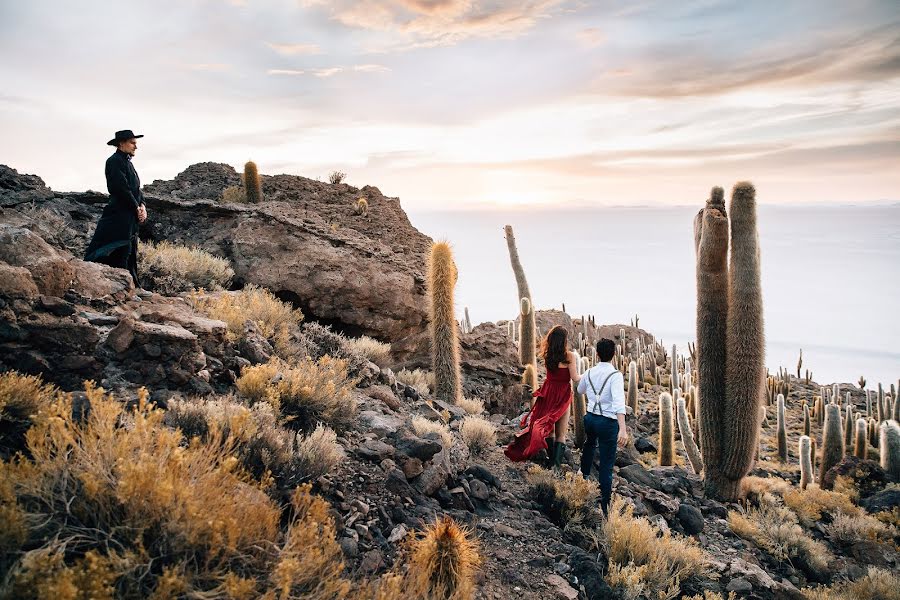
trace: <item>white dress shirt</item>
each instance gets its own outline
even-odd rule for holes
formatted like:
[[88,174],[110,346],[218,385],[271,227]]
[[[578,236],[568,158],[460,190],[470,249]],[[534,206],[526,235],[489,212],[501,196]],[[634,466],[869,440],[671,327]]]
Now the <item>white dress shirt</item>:
[[[582,375],[577,388],[577,392],[586,396],[586,408],[587,412],[615,419],[617,414],[626,414],[626,406],[623,375],[610,362],[600,362]],[[609,375],[609,379],[602,390],[600,389],[604,381]],[[595,395],[588,378],[600,396]]]

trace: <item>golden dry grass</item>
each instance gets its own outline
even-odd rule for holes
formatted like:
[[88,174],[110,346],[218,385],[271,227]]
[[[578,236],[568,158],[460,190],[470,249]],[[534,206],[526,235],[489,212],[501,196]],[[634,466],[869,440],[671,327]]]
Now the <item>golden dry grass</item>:
[[809,600],[900,600],[900,576],[880,568],[870,567],[866,575],[855,581],[845,581],[837,583],[830,587],[821,586],[816,588],[810,588],[802,590],[804,596]]
[[822,543],[811,538],[798,523],[797,517],[792,510],[780,504],[775,497],[765,493],[760,499],[759,506],[755,508],[749,508],[745,515],[733,510],[728,512],[728,523],[735,534],[749,541],[778,559],[787,560],[799,557],[813,569],[822,570],[826,568],[830,557],[827,547]]
[[661,531],[646,518],[633,516],[633,507],[618,496],[614,496],[610,506],[608,518],[602,525],[603,537],[610,563],[609,583],[622,589],[627,598],[637,598],[642,595],[659,600],[667,600],[678,597],[681,582],[690,577],[711,575],[712,571],[707,556],[693,539],[677,536],[668,531]]
[[434,373],[418,369],[411,370],[403,369],[396,373],[397,380],[406,385],[414,388],[418,392],[420,396],[426,396],[430,394],[430,390],[434,388]]
[[291,332],[303,319],[302,312],[277,298],[268,290],[253,285],[249,285],[240,291],[224,293],[214,296],[198,293],[189,296],[189,300],[195,308],[211,318],[225,322],[228,328],[228,336],[233,341],[239,339],[244,334],[244,323],[248,320],[253,321],[259,329],[261,334],[271,341],[281,357],[292,356],[296,351],[291,339]]
[[456,405],[465,410],[468,415],[481,415],[484,411],[484,405],[483,401],[476,399],[462,397],[456,401]]
[[845,545],[850,545],[860,541],[873,541],[891,543],[896,539],[900,539],[900,531],[894,526],[885,523],[875,517],[861,512],[855,516],[839,513],[834,518],[827,528],[827,535],[834,542]]
[[229,203],[247,203],[247,198],[246,193],[243,186],[230,186],[223,189],[222,201]]
[[266,363],[245,368],[235,384],[239,392],[252,403],[264,401],[270,403],[281,416],[284,423],[303,430],[309,430],[319,421],[338,429],[347,427],[353,423],[358,410],[353,391],[356,381],[348,377],[346,361],[325,356],[315,362],[307,358],[294,362],[288,362],[275,358]]
[[860,510],[852,501],[848,495],[835,491],[822,489],[817,484],[810,484],[804,491],[793,487],[783,492],[783,497],[785,505],[796,513],[802,524],[810,526],[822,518],[823,512],[833,516],[840,513],[851,516],[859,514]]
[[494,424],[478,416],[469,415],[464,418],[459,430],[460,435],[472,454],[479,455],[497,444],[496,428]]
[[564,527],[571,525],[579,528],[590,529],[596,527],[600,520],[599,503],[599,487],[595,481],[585,479],[578,473],[568,472],[562,478],[550,471],[534,465],[529,468],[526,477],[530,494],[542,507],[545,513],[557,524]]
[[382,367],[387,366],[390,356],[390,344],[384,343],[367,336],[362,336],[358,338],[348,338],[346,343],[350,351],[364,357],[368,360]]
[[412,419],[411,423],[413,430],[417,436],[423,436],[428,433],[438,433],[441,437],[443,448],[451,448],[453,441],[452,434],[449,428],[446,424],[433,421],[421,416],[417,416]]
[[156,244],[152,242],[140,242],[138,250],[138,259],[142,267],[142,276],[147,287],[166,295],[171,295],[201,289],[215,291],[227,288],[235,274],[228,261],[213,255],[201,249],[172,244],[167,241],[162,241]]
[[35,415],[50,404],[56,396],[57,392],[55,386],[44,384],[40,377],[20,374],[16,372],[0,373],[0,457],[15,453],[23,447],[25,433],[30,426]]

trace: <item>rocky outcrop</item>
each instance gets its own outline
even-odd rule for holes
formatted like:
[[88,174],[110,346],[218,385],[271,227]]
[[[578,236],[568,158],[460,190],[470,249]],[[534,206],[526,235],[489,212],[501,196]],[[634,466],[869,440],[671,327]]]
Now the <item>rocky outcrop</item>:
[[[240,177],[228,164],[203,163],[189,167],[172,181],[157,181],[144,187],[150,217],[141,230],[141,239],[164,240],[199,247],[231,261],[237,285],[252,283],[263,286],[300,307],[307,316],[351,335],[366,334],[388,342],[424,331],[426,324],[424,258],[432,240],[415,230],[396,198],[385,197],[376,187],[355,188],[345,184],[327,184],[294,175],[262,176],[264,200],[261,204],[231,204],[220,201],[225,187],[240,184]],[[58,248],[81,256],[108,197],[97,193],[53,193],[35,176],[17,174],[13,169],[0,166],[0,216],[5,223],[27,227]],[[356,215],[354,208],[357,198],[366,197],[369,209],[366,216]]]

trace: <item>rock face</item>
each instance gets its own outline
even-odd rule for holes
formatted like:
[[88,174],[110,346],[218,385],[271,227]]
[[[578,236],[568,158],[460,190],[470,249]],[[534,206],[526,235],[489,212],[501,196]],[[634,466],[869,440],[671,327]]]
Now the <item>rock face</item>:
[[[164,240],[199,247],[231,262],[237,284],[255,283],[298,305],[308,317],[352,335],[366,334],[388,342],[424,331],[427,321],[423,262],[432,240],[414,229],[396,198],[384,197],[376,187],[354,188],[345,184],[332,185],[290,175],[262,176],[264,200],[261,204],[230,204],[220,201],[224,188],[240,184],[240,176],[230,165],[203,163],[189,167],[172,181],[158,181],[144,187],[150,217],[141,230],[141,239]],[[0,212],[5,223],[27,227],[58,248],[80,257],[108,197],[94,193],[52,193],[37,176],[22,175],[0,164]],[[365,196],[369,207],[366,217],[355,214],[356,199]]]

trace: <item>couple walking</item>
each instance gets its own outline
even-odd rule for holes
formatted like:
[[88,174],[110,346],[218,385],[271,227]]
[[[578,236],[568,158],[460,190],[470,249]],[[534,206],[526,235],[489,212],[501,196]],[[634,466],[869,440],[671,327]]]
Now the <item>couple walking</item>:
[[553,437],[551,455],[555,466],[560,466],[564,452],[572,397],[571,382],[577,385],[577,392],[586,396],[586,413],[583,418],[586,437],[581,459],[581,474],[589,479],[596,451],[599,455],[599,479],[601,494],[601,508],[607,513],[612,489],[612,471],[618,447],[624,447],[628,439],[625,423],[625,406],[624,377],[611,363],[615,350],[615,342],[605,338],[598,341],[596,347],[599,363],[579,377],[574,352],[568,350],[568,333],[563,326],[554,326],[542,341],[540,354],[545,364],[547,375],[541,387],[533,394],[536,400],[523,422],[524,428],[504,452],[512,461],[525,461],[548,447],[546,438]]

